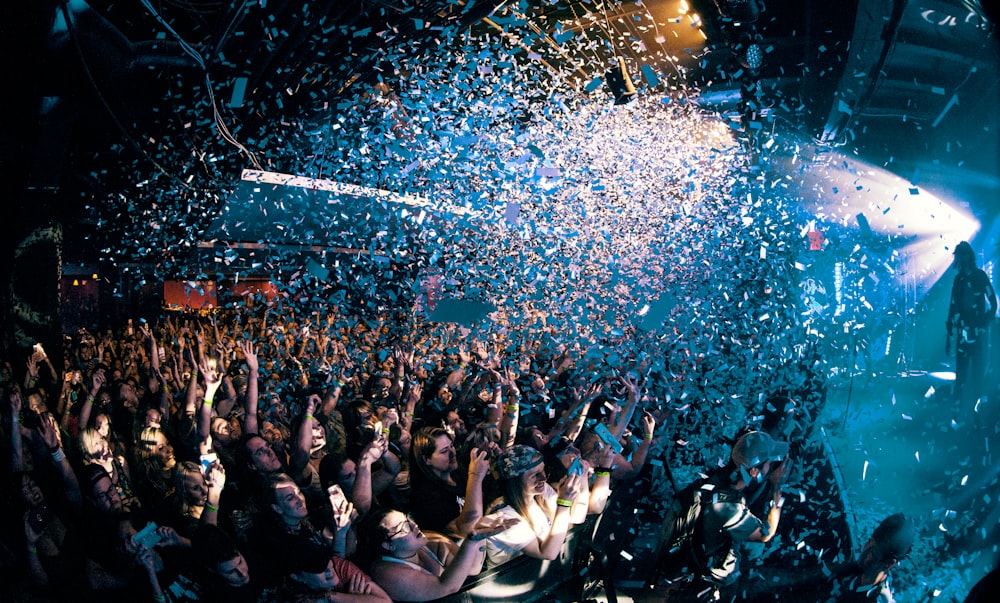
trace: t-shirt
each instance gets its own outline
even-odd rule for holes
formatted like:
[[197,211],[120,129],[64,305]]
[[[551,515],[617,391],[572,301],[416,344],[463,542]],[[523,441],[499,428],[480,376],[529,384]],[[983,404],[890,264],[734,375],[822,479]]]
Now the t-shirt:
[[334,593],[347,593],[352,579],[356,576],[361,576],[366,582],[372,582],[372,579],[352,562],[338,557],[332,557],[333,568],[338,578],[337,586],[327,591],[320,592],[309,589],[292,578],[288,578],[284,587],[278,595],[277,600],[283,603],[291,603],[314,602],[317,598]]
[[[551,527],[551,520],[543,508],[535,501],[525,510],[531,520],[530,524],[509,505],[505,505],[497,511],[505,518],[513,518],[518,520],[516,525],[486,540],[487,565],[491,568],[505,563],[516,556],[532,542],[546,537]],[[549,509],[556,507],[557,492],[546,482],[542,497]]]
[[750,512],[743,497],[733,490],[725,491],[725,500],[718,496],[713,503],[713,496],[708,493],[702,493],[704,550],[708,555],[709,577],[720,584],[728,584],[734,581],[739,574],[739,564],[738,543],[749,540],[750,536],[759,529],[766,529],[762,521]]
[[419,468],[411,468],[410,474],[411,482],[411,513],[417,523],[422,529],[442,533],[447,533],[446,528],[450,522],[459,516],[462,510],[463,501],[457,488],[435,481],[421,474]]

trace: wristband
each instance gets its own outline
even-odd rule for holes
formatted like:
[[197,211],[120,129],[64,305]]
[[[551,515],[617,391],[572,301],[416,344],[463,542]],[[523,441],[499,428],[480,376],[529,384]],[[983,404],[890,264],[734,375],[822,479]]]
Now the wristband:
[[388,428],[383,428],[382,431],[383,434],[387,435],[390,433],[390,429]]
[[515,412],[519,410],[519,406],[516,404],[509,404],[505,406],[505,409],[512,412]]
[[27,548],[29,555],[32,554],[37,554],[37,549],[35,545],[29,544],[28,544]]
[[50,453],[52,458],[53,462],[58,464],[62,462],[66,457],[65,452],[61,448],[57,448],[55,451]]
[[569,508],[573,506],[574,502],[572,501],[560,498],[557,498],[557,506]]
[[86,398],[86,403],[93,404],[95,400],[95,396],[91,394],[87,394],[89,395]]
[[598,477],[610,476],[610,470],[603,470],[599,469],[595,471],[595,475]]
[[315,420],[315,417],[311,414],[305,414],[305,416],[304,418],[308,420]]
[[346,382],[341,381],[338,379],[337,378],[334,382],[336,387],[339,388],[343,388],[346,383]]
[[653,433],[645,433],[647,434],[643,434],[643,439],[648,440],[652,440],[653,438]]
[[414,417],[415,415],[415,413],[413,412],[406,412],[405,414],[410,417]]
[[459,363],[459,368],[463,370],[467,368],[468,365],[464,363]]
[[777,501],[772,500],[770,504],[770,508],[775,509],[782,510],[785,500],[783,496]]
[[151,598],[157,603],[165,603],[165,596],[162,594],[156,594]]
[[519,416],[515,413],[508,413],[510,412],[506,413],[506,416],[512,419],[515,419]]
[[214,400],[208,399],[207,398],[203,400],[205,405],[210,407],[214,404]]
[[205,508],[206,511],[214,512],[218,512],[218,507],[209,503],[206,503]]

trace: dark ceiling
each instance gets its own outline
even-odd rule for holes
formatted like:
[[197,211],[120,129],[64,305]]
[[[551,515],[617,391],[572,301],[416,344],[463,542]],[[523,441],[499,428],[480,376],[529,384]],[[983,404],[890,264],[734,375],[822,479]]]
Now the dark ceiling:
[[[941,186],[971,186],[974,213],[997,213],[1000,56],[994,23],[978,1],[959,0],[822,2],[806,0],[647,0],[643,2],[586,0],[343,0],[226,2],[205,0],[112,1],[40,0],[2,8],[9,63],[2,159],[9,178],[23,194],[24,211],[34,211],[38,190],[49,191],[58,217],[67,224],[67,245],[91,236],[103,222],[88,205],[142,185],[146,190],[181,181],[201,192],[220,192],[232,187],[241,169],[262,161],[270,169],[287,168],[265,133],[272,124],[328,108],[367,89],[389,93],[413,74],[396,72],[388,51],[433,52],[446,38],[470,29],[495,36],[549,66],[553,81],[539,84],[539,99],[556,87],[580,98],[603,98],[589,84],[620,56],[639,88],[700,101],[710,108],[793,133],[824,148],[841,148],[908,177],[918,169],[925,181],[938,179]],[[762,50],[763,64],[747,66],[746,51],[754,43]],[[141,204],[148,198],[129,193]],[[645,74],[661,74],[654,83]]]

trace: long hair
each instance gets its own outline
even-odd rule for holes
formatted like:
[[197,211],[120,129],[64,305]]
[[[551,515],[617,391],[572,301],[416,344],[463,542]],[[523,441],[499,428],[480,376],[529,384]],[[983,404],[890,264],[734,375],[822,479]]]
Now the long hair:
[[201,466],[197,463],[190,461],[182,461],[177,463],[173,473],[173,482],[178,511],[182,514],[186,514],[190,506],[186,498],[185,479],[188,474],[196,474],[203,477],[201,470]]
[[[410,469],[411,481],[414,476],[423,477],[435,481],[439,481],[430,470],[427,465],[427,459],[432,456],[436,448],[436,440],[443,435],[451,439],[451,435],[444,429],[440,427],[423,427],[413,434],[411,445]],[[414,467],[419,469],[413,472]]]
[[[96,428],[92,427],[85,427],[80,430],[79,439],[81,458],[85,465],[99,462],[98,453],[101,447],[101,443],[106,441]],[[109,452],[113,453],[110,449],[110,443],[108,443]]]
[[[525,500],[525,487],[523,481],[524,472],[517,475],[509,477],[501,477],[498,481],[503,502],[515,510],[519,516],[529,523],[533,530],[535,527],[527,511],[528,505]],[[535,460],[542,459],[541,453],[537,453]]]

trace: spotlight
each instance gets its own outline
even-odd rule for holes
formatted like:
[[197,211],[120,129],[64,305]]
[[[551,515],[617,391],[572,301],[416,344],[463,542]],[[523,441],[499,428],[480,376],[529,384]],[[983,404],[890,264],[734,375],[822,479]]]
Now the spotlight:
[[632,101],[637,92],[627,72],[624,58],[618,57],[618,66],[607,71],[605,75],[605,79],[607,84],[615,98],[615,105],[625,104]]
[[746,49],[745,54],[746,67],[753,73],[758,73],[762,67],[764,62],[764,55],[763,51],[759,45],[755,43],[751,43]]

